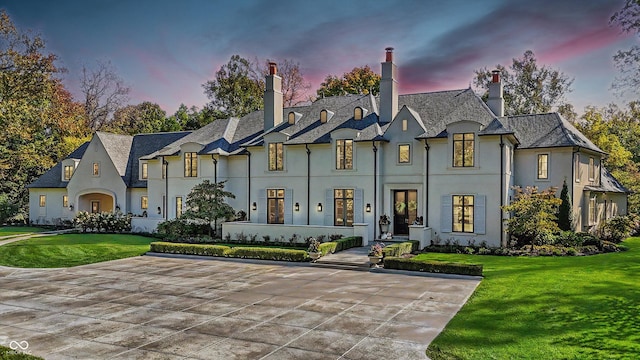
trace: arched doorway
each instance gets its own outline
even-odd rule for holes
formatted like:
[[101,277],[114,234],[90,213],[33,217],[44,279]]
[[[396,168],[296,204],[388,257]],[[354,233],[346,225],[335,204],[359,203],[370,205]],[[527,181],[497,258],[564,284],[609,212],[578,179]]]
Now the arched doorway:
[[116,206],[114,196],[108,194],[97,192],[93,192],[80,195],[78,199],[78,211],[85,211],[91,213],[109,212],[113,212]]

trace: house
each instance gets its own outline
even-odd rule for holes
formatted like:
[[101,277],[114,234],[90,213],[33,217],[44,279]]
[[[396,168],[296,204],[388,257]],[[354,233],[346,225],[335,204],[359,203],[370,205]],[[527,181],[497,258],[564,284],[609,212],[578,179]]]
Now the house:
[[72,217],[76,211],[111,211],[117,208],[140,216],[133,219],[133,230],[150,231],[161,221],[178,217],[186,210],[186,197],[193,186],[205,180],[226,181],[226,188],[237,196],[229,201],[234,208],[248,212],[247,222],[223,223],[223,233],[279,236],[331,234],[360,235],[369,240],[381,237],[378,218],[385,213],[391,220],[388,232],[426,242],[432,239],[457,241],[462,244],[486,242],[490,246],[505,245],[507,236],[503,223],[507,215],[500,207],[513,200],[513,185],[561,188],[566,179],[573,201],[575,229],[586,231],[610,217],[626,213],[627,190],[602,166],[606,154],[557,113],[505,117],[502,85],[498,72],[494,72],[486,105],[471,89],[400,95],[397,89],[397,67],[393,60],[393,48],[387,48],[382,66],[380,96],[352,95],[322,98],[306,106],[283,107],[281,80],[275,63],[270,64],[264,97],[264,109],[242,117],[217,120],[193,132],[124,136],[97,132],[90,143],[84,145],[29,186],[31,219],[37,223]]

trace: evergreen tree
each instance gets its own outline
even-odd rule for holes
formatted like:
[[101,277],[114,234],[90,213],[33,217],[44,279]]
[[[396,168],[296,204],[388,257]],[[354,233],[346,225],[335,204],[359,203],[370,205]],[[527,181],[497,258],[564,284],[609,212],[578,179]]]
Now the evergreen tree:
[[572,206],[567,184],[565,178],[563,185],[560,196],[561,202],[558,212],[558,225],[561,230],[566,231],[573,230],[572,211]]

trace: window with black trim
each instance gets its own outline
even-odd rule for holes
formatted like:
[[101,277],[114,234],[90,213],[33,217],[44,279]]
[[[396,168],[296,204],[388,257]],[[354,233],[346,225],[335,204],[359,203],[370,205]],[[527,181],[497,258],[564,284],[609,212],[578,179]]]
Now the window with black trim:
[[184,177],[197,177],[197,153],[193,152],[188,152],[184,154]]
[[183,198],[181,197],[176,197],[176,218],[178,218],[182,216],[183,212]]
[[64,180],[70,180],[71,176],[72,177],[74,170],[74,166],[72,165],[67,165],[65,166],[64,167]]
[[269,165],[269,171],[279,171],[283,170],[283,143],[269,143],[268,147]]
[[595,161],[593,157],[590,157],[589,160],[589,170],[588,168],[589,174],[589,181],[594,181],[596,176],[595,175],[596,171],[595,170]]
[[39,207],[45,207],[46,205],[46,195],[40,195],[39,198]]
[[334,189],[334,226],[353,226],[354,218],[354,189]]
[[457,134],[453,134],[453,167],[474,167],[474,133],[459,133]]
[[100,176],[100,164],[98,163],[93,163],[92,175],[95,176]]
[[292,125],[295,124],[295,113],[293,112],[289,112],[288,115],[288,124]]
[[148,196],[141,196],[141,209],[145,210],[148,209]]
[[452,211],[452,230],[455,232],[461,232],[474,233],[474,195],[453,195],[452,198],[453,202]]
[[549,155],[547,154],[538,154],[537,165],[538,163],[537,178],[540,179],[548,179],[548,163]]
[[141,164],[141,179],[145,180],[148,179],[148,162],[147,164],[146,162]]
[[574,157],[574,173],[575,183],[580,182],[581,173],[580,170],[580,155],[578,152]]
[[344,170],[347,169],[353,169],[353,140],[347,139],[340,139],[336,141],[336,169]]
[[268,223],[273,224],[284,224],[284,207],[285,189],[267,189],[267,217]]
[[398,145],[398,162],[401,164],[405,164],[410,163],[411,157],[410,144],[402,144]]
[[320,113],[320,119],[321,123],[326,123],[328,119],[328,115],[327,110],[322,110]]
[[354,110],[354,120],[361,120],[363,117],[363,109],[360,107],[356,107]]
[[63,195],[62,204],[62,206],[66,208],[67,207],[69,206],[68,197],[68,195]]

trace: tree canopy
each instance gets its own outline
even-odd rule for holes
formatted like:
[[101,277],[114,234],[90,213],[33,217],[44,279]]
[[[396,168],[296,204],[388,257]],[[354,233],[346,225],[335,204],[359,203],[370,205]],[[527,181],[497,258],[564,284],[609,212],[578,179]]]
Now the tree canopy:
[[377,95],[380,90],[380,82],[381,76],[372,71],[372,70],[367,64],[363,67],[356,67],[349,72],[345,73],[340,77],[333,75],[328,75],[321,84],[319,89],[316,92],[318,97],[322,97],[337,96],[349,94],[368,94]]
[[[612,87],[621,92],[627,92],[640,94],[640,45],[635,45],[625,50],[619,50],[613,57],[616,66],[620,73],[620,76],[616,78]],[[625,4],[622,9],[615,13],[610,20],[610,24],[620,26],[623,31],[629,33],[635,33],[640,36],[640,0],[626,0]]]
[[[235,213],[232,207],[226,203],[226,198],[235,198],[234,194],[224,190],[225,181],[217,183],[213,183],[208,180],[204,180],[203,182],[193,187],[187,197],[186,201],[188,209],[184,216],[186,218],[202,220],[208,224],[222,218],[232,217]],[[211,235],[211,229],[209,226],[209,235]]]
[[[565,95],[570,92],[573,80],[563,73],[545,65],[539,66],[534,53],[528,49],[521,58],[512,58],[512,63],[509,68],[499,64],[494,68],[499,70],[504,88],[505,115],[517,115],[549,112],[566,106]],[[492,70],[485,67],[475,71],[473,82],[477,92],[481,93],[485,100],[488,96],[488,88],[492,78]]]

